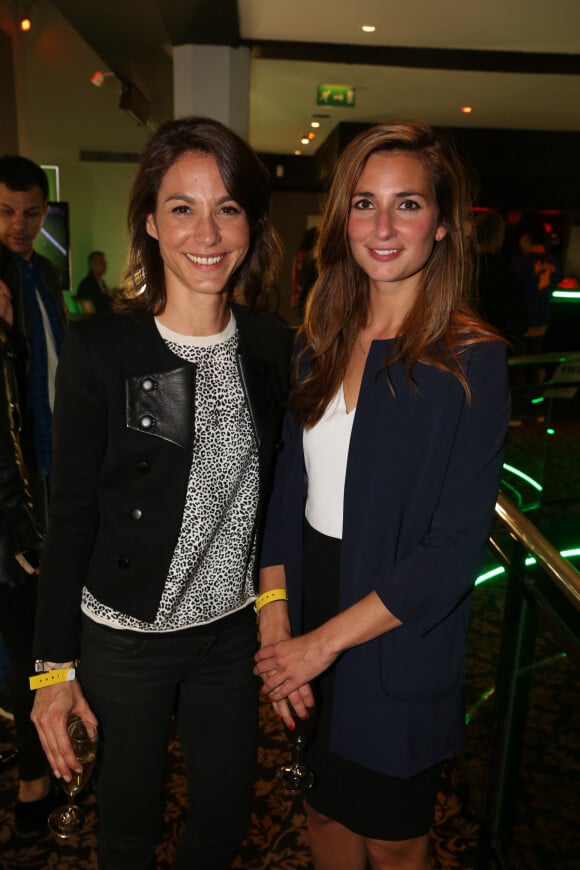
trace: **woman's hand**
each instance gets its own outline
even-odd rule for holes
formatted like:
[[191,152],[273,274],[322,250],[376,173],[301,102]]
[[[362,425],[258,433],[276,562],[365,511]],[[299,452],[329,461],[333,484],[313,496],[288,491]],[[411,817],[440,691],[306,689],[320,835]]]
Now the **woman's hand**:
[[82,768],[73,751],[67,731],[67,725],[72,715],[97,725],[98,721],[85,699],[78,681],[73,681],[62,683],[37,689],[31,718],[35,725],[43,748],[55,777],[70,782],[73,772],[80,773]]
[[263,646],[256,655],[254,673],[263,679],[263,691],[274,703],[288,698],[298,714],[305,719],[306,712],[305,707],[314,706],[314,698],[309,683],[331,665],[336,658],[336,653],[332,652],[323,641],[320,631],[317,630],[298,637],[284,639]]
[[[279,642],[291,639],[291,631],[288,613],[288,607],[286,601],[274,601],[263,607],[260,613],[258,623],[260,641],[262,648],[271,647]],[[272,701],[274,710],[287,726],[292,729],[294,722],[294,714],[305,719],[308,715],[308,707],[312,707],[314,702],[311,688],[307,683],[291,694],[287,700],[283,698],[278,701]],[[259,669],[257,664],[254,673],[261,678],[265,687],[270,675],[266,668]]]

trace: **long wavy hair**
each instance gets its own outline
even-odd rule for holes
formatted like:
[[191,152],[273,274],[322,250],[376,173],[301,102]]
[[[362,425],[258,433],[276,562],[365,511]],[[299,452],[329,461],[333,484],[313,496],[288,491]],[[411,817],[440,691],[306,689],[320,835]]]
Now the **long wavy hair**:
[[468,304],[473,262],[472,241],[473,237],[471,205],[475,179],[446,134],[421,121],[399,121],[372,127],[357,136],[346,148],[338,161],[327,198],[317,248],[319,275],[308,300],[303,324],[300,330],[301,350],[296,359],[296,377],[291,403],[296,418],[309,427],[318,422],[345,376],[351,353],[359,332],[367,323],[369,303],[369,278],[352,256],[347,231],[352,196],[369,157],[378,152],[410,153],[420,161],[433,188],[439,209],[439,220],[447,231],[443,239],[435,243],[431,255],[422,272],[417,296],[404,321],[393,351],[385,363],[388,384],[393,391],[388,366],[404,359],[411,384],[414,366],[420,361],[451,372],[461,382],[469,399],[469,388],[460,357],[461,349],[475,342],[497,340],[497,333],[476,315]]
[[231,277],[228,290],[249,305],[258,307],[265,305],[268,292],[273,288],[281,261],[282,250],[279,237],[271,222],[269,212],[271,191],[269,173],[252,149],[235,133],[216,120],[202,117],[186,117],[165,122],[151,136],[142,153],[139,167],[131,191],[128,210],[128,225],[131,243],[124,283],[125,289],[115,305],[118,310],[159,314],[164,310],[167,300],[163,264],[158,241],[147,233],[147,217],[155,212],[161,181],[172,165],[185,154],[196,153],[214,156],[227,193],[243,208],[249,224],[250,244],[244,261]]

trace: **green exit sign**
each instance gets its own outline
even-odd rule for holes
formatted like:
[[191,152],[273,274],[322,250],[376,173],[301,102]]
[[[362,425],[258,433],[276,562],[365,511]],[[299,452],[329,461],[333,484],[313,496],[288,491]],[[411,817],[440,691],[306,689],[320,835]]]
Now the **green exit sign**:
[[341,106],[351,108],[355,106],[355,88],[345,85],[322,84],[317,87],[317,105],[328,106]]

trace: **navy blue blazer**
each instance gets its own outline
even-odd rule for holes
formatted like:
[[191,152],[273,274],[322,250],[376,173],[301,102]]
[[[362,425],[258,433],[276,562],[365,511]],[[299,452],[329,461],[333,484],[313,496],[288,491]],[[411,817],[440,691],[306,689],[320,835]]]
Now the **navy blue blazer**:
[[[510,408],[505,346],[497,342],[473,345],[461,354],[471,392],[471,404],[456,377],[424,363],[415,366],[416,389],[409,384],[404,363],[396,363],[390,369],[396,395],[389,390],[384,374],[378,375],[390,342],[374,341],[368,355],[351,436],[346,473],[340,583],[341,609],[351,606],[373,590],[404,625],[344,653],[336,663],[330,749],[342,756],[389,775],[411,776],[459,750],[464,738],[463,674],[471,591],[485,556],[499,483]],[[302,536],[306,490],[302,441],[303,429],[287,413],[284,426],[283,439],[266,526],[261,566],[284,564],[287,577],[292,632],[301,632],[302,570]]]
[[[59,362],[54,417],[54,460],[48,531],[42,556],[34,656],[56,662],[78,658],[81,592],[85,584],[100,602],[145,621],[152,621],[158,608],[182,518],[193,451],[195,366],[174,355],[161,337],[151,315],[135,316],[127,314],[92,318],[69,325]],[[291,332],[280,317],[232,304],[238,327],[238,366],[258,448],[260,487],[256,534],[259,545],[287,393]]]

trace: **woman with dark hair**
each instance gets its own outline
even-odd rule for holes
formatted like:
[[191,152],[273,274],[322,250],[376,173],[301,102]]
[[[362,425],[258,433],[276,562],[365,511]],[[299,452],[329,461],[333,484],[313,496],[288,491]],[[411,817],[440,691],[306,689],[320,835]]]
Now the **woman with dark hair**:
[[[79,767],[65,732],[71,714],[100,725],[102,752],[97,788],[99,803],[99,866],[104,870],[152,867],[162,819],[165,760],[173,716],[183,749],[191,807],[174,866],[225,870],[244,835],[249,817],[256,748],[257,690],[251,667],[256,644],[254,612],[256,555],[285,396],[290,346],[289,330],[277,316],[257,310],[275,276],[281,249],[269,217],[269,180],[265,168],[244,141],[213,119],[185,118],[162,124],[145,147],[128,206],[131,241],[128,290],[116,314],[71,325],[60,361],[55,412],[55,447],[49,531],[43,553],[35,649],[40,680],[75,669],[75,680],[37,688],[33,717],[55,776],[68,780]],[[247,305],[232,302],[234,291]]]
[[452,144],[426,124],[403,122],[373,127],[358,136],[339,158],[319,233],[319,276],[309,299],[297,353],[295,377],[264,537],[260,591],[271,595],[258,599],[261,646],[254,671],[287,727],[317,711],[314,738],[306,756],[317,780],[307,796],[307,822],[316,870],[362,870],[366,868],[430,868],[428,842],[442,762],[462,745],[464,725],[462,690],[465,641],[473,583],[484,557],[498,488],[509,408],[505,346],[466,304],[471,270],[465,226],[470,217],[469,180]]

